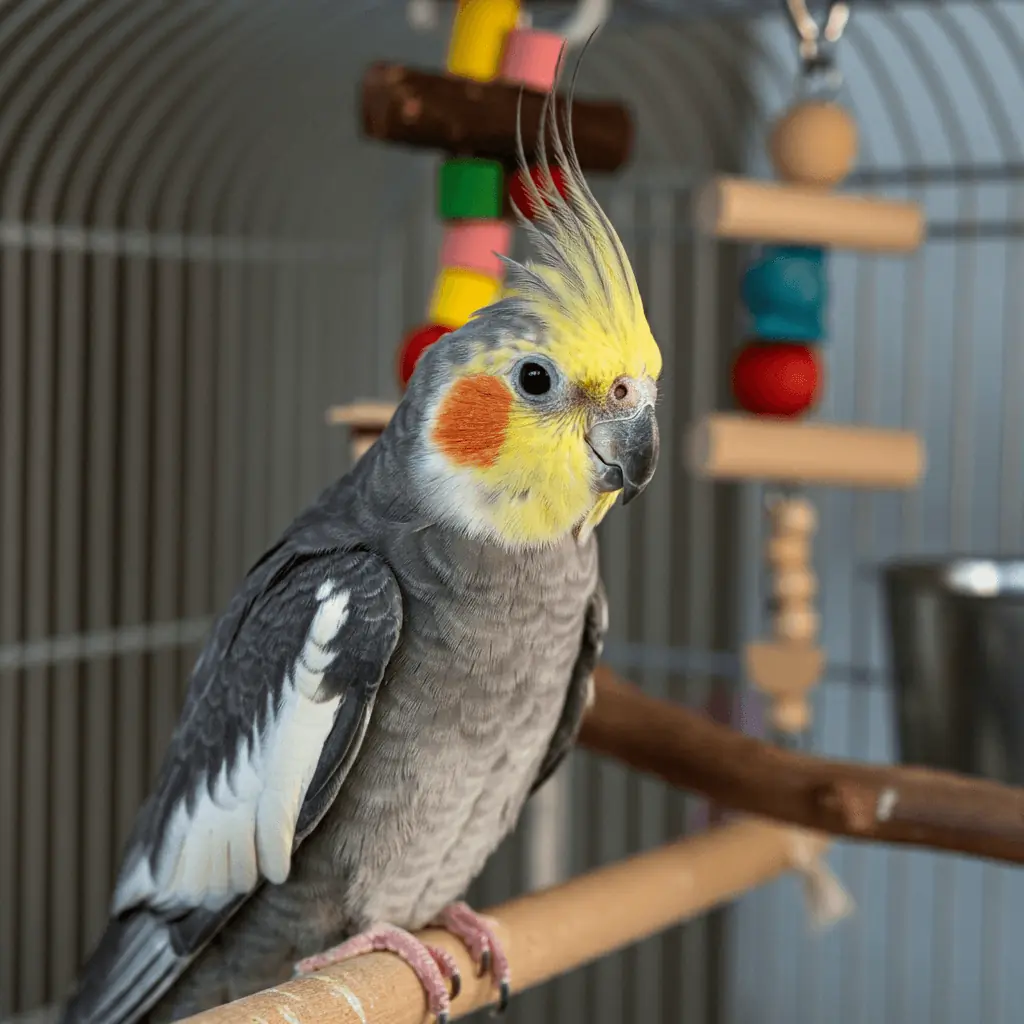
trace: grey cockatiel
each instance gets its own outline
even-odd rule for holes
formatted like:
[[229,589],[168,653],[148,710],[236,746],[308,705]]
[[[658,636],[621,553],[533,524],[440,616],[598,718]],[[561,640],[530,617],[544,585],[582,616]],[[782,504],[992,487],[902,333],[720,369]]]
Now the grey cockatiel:
[[450,957],[421,945],[408,932],[436,920],[460,937],[506,996],[509,966],[487,923],[457,900],[516,821],[527,798],[557,767],[576,736],[607,621],[593,530],[621,491],[627,501],[647,486],[659,450],[654,405],[661,362],[625,251],[583,179],[574,153],[557,146],[569,193],[561,200],[548,179],[538,221],[527,229],[539,253],[536,264],[508,264],[505,296],[426,351],[389,427],[351,473],[327,489],[254,566],[210,635],[193,671],[189,693],[155,788],[140,812],[118,879],[108,927],[64,1013],[65,1024],[119,1024],[179,1018],[288,978],[297,960],[304,971],[376,948],[396,952],[417,971],[433,1014],[445,1019],[456,982]]

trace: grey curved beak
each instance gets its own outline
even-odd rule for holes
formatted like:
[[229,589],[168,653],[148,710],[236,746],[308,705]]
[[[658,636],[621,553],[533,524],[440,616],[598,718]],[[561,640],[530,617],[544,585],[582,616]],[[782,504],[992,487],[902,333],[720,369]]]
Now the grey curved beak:
[[655,473],[659,452],[659,433],[653,406],[646,405],[629,418],[602,420],[594,424],[585,438],[595,457],[596,480],[595,485],[600,492],[623,491],[623,505],[627,504],[644,491]]

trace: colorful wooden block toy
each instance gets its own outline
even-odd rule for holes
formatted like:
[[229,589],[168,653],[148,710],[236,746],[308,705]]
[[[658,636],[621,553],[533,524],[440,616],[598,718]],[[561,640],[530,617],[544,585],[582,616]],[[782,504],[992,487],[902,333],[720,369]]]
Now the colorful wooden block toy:
[[500,218],[503,204],[504,169],[497,161],[474,158],[452,158],[442,163],[438,173],[438,215],[443,220],[484,220]]
[[513,230],[511,223],[495,220],[461,221],[448,224],[445,229],[439,256],[439,266],[444,267],[459,267],[497,278],[503,277],[503,266],[499,254],[505,254],[510,250]]
[[495,301],[500,296],[501,282],[494,277],[459,268],[445,267],[438,275],[429,309],[429,317],[433,323],[450,326],[455,328],[464,324],[475,311]]

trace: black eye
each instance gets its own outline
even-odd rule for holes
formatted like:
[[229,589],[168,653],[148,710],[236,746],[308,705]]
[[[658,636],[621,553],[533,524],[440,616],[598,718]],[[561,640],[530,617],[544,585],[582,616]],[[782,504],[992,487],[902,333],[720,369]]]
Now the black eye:
[[552,383],[548,370],[540,364],[532,362],[527,362],[521,367],[519,377],[521,388],[527,395],[538,396],[545,394],[551,389]]

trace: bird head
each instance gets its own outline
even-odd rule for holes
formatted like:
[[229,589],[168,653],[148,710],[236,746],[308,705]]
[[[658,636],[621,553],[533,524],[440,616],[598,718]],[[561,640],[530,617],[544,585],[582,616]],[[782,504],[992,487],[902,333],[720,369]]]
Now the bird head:
[[[553,124],[554,151],[564,177],[564,197],[556,190],[542,143],[540,150],[541,183],[531,193],[534,221],[518,216],[534,248],[534,258],[523,264],[507,259],[504,292],[497,302],[476,312],[466,325],[442,338],[422,355],[409,387],[424,406],[424,419],[418,469],[426,481],[435,513],[457,526],[510,548],[551,545],[570,534],[585,540],[621,494],[625,505],[645,489],[655,470],[660,445],[655,409],[662,358],[648,323],[630,262],[616,231],[585,182],[568,130],[566,144]],[[528,192],[533,179],[524,174]],[[520,168],[526,166],[520,145]]]

